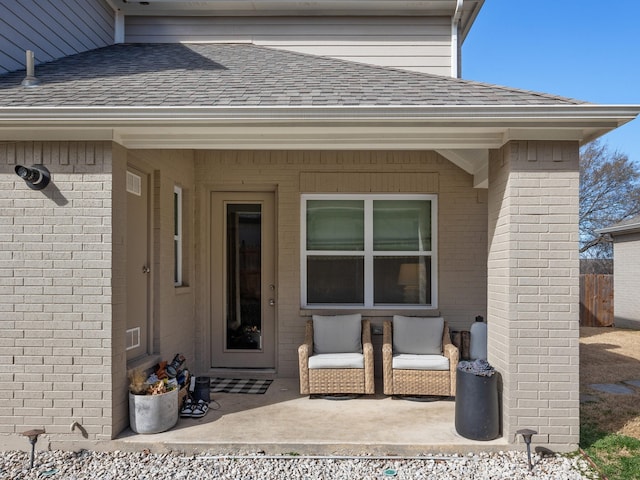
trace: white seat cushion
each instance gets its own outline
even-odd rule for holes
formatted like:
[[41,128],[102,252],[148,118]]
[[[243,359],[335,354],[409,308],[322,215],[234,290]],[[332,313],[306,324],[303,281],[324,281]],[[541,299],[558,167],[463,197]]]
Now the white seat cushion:
[[425,355],[403,354],[393,355],[392,366],[393,369],[422,370],[426,370],[445,371],[449,370],[449,360],[447,357],[440,355]]
[[348,368],[355,368],[364,369],[364,355],[360,353],[330,353],[328,354],[318,354],[310,356],[308,360],[308,365],[309,369],[325,369]]

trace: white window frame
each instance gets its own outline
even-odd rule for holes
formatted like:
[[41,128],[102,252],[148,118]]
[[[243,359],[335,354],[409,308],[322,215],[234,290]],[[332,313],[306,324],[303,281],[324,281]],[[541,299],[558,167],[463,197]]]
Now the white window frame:
[[182,207],[183,203],[183,192],[180,186],[174,185],[174,207],[176,211],[174,211],[174,250],[175,254],[174,265],[174,286],[179,287],[183,285],[182,269],[183,265],[183,211]]
[[[301,276],[301,307],[309,309],[365,309],[380,310],[429,310],[438,308],[438,289],[437,240],[438,236],[437,195],[433,194],[301,194],[300,222],[301,228],[300,266]],[[400,251],[384,251],[384,255],[393,256],[414,256],[418,257],[427,256],[431,258],[431,304],[422,304],[410,305],[404,304],[392,305],[388,304],[380,305],[374,305],[373,265],[374,261],[373,238],[373,200],[426,200],[431,201],[431,251],[418,251],[414,252]],[[331,251],[317,251],[307,250],[307,200],[363,200],[365,216],[364,221],[364,236],[365,246],[364,251],[351,252]],[[309,304],[307,300],[307,256],[315,255],[342,254],[362,255],[364,259],[364,304],[360,305],[348,304]]]

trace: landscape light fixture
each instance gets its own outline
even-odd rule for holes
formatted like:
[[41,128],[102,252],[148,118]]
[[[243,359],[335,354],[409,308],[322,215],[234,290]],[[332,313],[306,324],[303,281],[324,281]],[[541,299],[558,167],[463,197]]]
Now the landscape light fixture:
[[31,445],[30,469],[32,469],[34,464],[35,446],[39,436],[45,433],[45,429],[34,429],[22,433],[22,435],[28,437]]
[[529,429],[517,430],[516,434],[522,435],[524,441],[527,447],[527,454],[528,458],[529,470],[533,470],[533,466],[531,460],[531,454],[530,447],[532,436],[538,433],[537,431]]
[[51,175],[48,169],[42,165],[35,165],[28,167],[21,165],[15,165],[15,173],[24,180],[31,189],[38,190],[42,190],[48,185],[51,179]]

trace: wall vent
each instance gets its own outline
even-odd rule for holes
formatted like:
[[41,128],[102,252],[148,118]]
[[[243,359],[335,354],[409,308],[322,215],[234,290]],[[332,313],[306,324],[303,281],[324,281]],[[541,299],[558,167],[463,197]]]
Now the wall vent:
[[140,196],[141,196],[141,177],[131,172],[127,171],[126,182],[126,192]]
[[136,348],[140,346],[140,335],[141,331],[140,327],[136,327],[131,329],[126,330],[126,351]]

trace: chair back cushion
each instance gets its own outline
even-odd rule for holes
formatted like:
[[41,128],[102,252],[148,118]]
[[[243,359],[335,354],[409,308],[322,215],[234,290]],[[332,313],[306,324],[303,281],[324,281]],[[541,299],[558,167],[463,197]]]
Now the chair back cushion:
[[313,315],[313,350],[315,354],[340,353],[362,353],[362,333],[361,314],[327,316]]
[[408,354],[437,355],[441,355],[443,351],[442,343],[444,328],[444,319],[441,317],[408,317],[397,315],[393,316],[393,353]]

